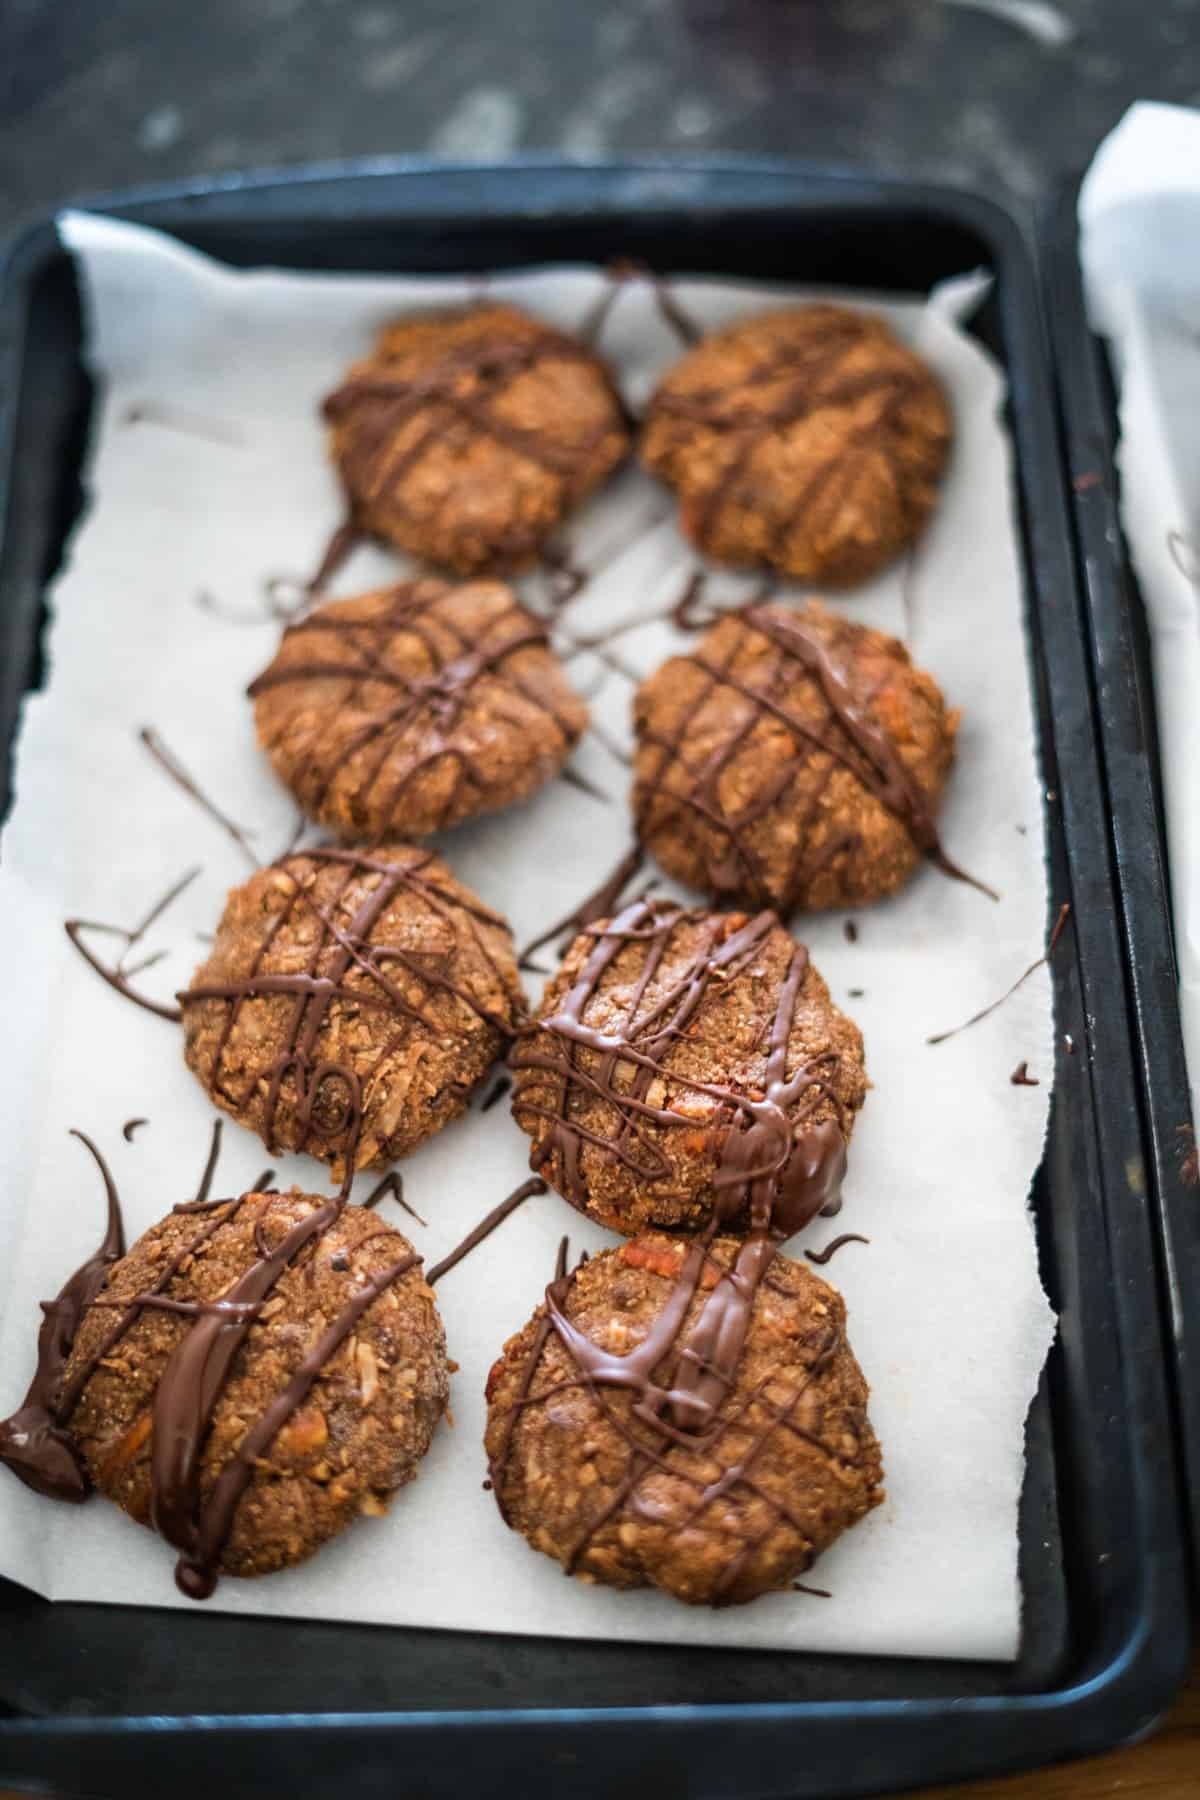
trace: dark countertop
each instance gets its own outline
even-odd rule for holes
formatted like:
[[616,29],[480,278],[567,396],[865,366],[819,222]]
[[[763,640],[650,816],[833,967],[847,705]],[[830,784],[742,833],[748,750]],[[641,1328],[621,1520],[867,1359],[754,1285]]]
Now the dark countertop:
[[168,0],[0,0],[0,238],[21,219],[75,195],[187,176],[318,160],[426,151],[461,159],[493,160],[519,149],[556,149],[582,157],[637,151],[786,153],[814,161],[977,186],[1014,204],[1026,218],[1056,174],[1084,164],[1097,141],[1137,96],[1200,104],[1200,0],[890,0],[515,0],[488,8],[472,0],[217,0],[187,8]]

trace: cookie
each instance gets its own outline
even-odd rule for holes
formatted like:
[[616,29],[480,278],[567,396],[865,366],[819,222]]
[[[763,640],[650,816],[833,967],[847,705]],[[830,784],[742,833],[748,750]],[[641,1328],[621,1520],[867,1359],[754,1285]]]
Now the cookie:
[[482,581],[454,586],[427,577],[326,604],[289,627],[272,662],[251,684],[259,743],[306,813],[340,836],[372,841],[394,836],[415,839],[526,798],[558,772],[587,725],[587,708],[572,690],[538,623],[500,582]]
[[793,911],[864,905],[903,888],[924,856],[942,856],[935,821],[954,756],[959,713],[948,710],[934,678],[914,666],[903,644],[882,632],[852,623],[813,602],[802,610],[759,602],[729,615],[709,631],[691,653],[670,659],[641,685],[635,699],[634,811],[639,838],[666,871],[717,900]]
[[64,1374],[57,1410],[94,1487],[139,1522],[156,1528],[180,1553],[176,1581],[194,1599],[210,1594],[218,1575],[255,1576],[303,1562],[360,1514],[382,1514],[397,1490],[414,1478],[448,1400],[448,1368],[441,1322],[412,1245],[368,1210],[292,1190],[176,1207],[116,1262],[82,1316]]
[[[531,1026],[511,1051],[513,1119],[532,1139],[530,1165],[588,1217],[630,1236],[651,1226],[696,1231],[719,1220],[723,1229],[745,1231],[756,1222],[790,1236],[820,1211],[836,1211],[847,1143],[867,1089],[861,1033],[833,1003],[823,979],[774,915],[686,911],[668,902],[642,899],[577,937],[548,987]],[[750,1169],[759,1171],[756,1186],[745,1182]]]
[[330,1163],[334,1171],[390,1164],[460,1116],[519,1021],[522,1002],[509,928],[427,851],[400,846],[372,851],[317,849],[291,853],[231,891],[209,955],[179,999],[183,1014],[186,1061],[216,1104],[260,1136],[269,1150],[305,1151]]
[[701,551],[722,564],[767,567],[824,587],[848,586],[870,578],[916,540],[932,513],[952,434],[947,402],[934,373],[877,318],[845,307],[821,304],[789,308],[752,318],[706,337],[667,374],[652,398],[641,439],[641,461],[678,493],[682,530]]
[[868,1387],[845,1337],[845,1303],[832,1288],[760,1237],[743,1244],[728,1236],[690,1245],[655,1233],[606,1251],[550,1284],[544,1304],[508,1343],[488,1376],[486,1441],[493,1492],[505,1522],[579,1578],[620,1588],[657,1587],[691,1604],[734,1605],[791,1585],[833,1541],[883,1500],[881,1452],[867,1415]]
[[607,368],[586,345],[509,305],[496,303],[397,322],[383,330],[371,355],[355,364],[324,404],[332,452],[355,524],[424,560],[463,574],[517,569],[532,561],[566,516],[615,469],[628,453],[629,435],[623,405]]

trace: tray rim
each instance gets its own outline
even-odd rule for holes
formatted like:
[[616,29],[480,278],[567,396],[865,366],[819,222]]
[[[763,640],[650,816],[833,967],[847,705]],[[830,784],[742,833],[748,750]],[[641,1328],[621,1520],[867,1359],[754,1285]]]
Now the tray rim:
[[[295,1744],[299,1726],[310,1741],[329,1733],[367,1746],[400,1728],[419,1735],[468,1726],[489,1746],[522,1730],[553,1742],[555,1734],[621,1722],[640,1738],[656,1727],[703,1726],[706,1737],[731,1725],[844,1727],[849,1721],[886,1720],[923,1735],[935,1721],[951,1754],[944,1777],[1028,1766],[1048,1755],[1082,1754],[1148,1728],[1184,1674],[1188,1644],[1178,1599],[1178,1521],[1170,1494],[1158,1508],[1161,1532],[1149,1568],[1156,1594],[1153,1624],[1143,1616],[1097,1673],[1042,1693],[929,1700],[875,1699],[703,1707],[523,1708],[504,1713],[472,1709],[433,1713],[199,1715],[153,1720],[153,1739],[159,1747],[177,1742],[182,1732],[214,1752],[287,1727]],[[523,171],[577,190],[575,213],[608,216],[630,206],[619,185],[646,175],[665,179],[668,191],[638,205],[644,217],[706,202],[679,194],[680,177],[696,178],[703,186],[769,182],[771,190],[730,197],[725,204],[742,212],[790,210],[805,213],[883,203],[936,213],[985,239],[1004,278],[999,287],[1007,333],[1022,343],[1029,365],[1009,370],[1012,386],[1039,417],[1039,430],[1057,446],[1043,330],[1026,327],[1038,315],[1037,289],[1025,237],[1013,217],[995,202],[962,189],[818,170],[781,158],[659,159],[566,163],[554,156],[530,155],[504,165],[444,164],[425,158],[398,157],[168,184],[83,200],[79,205],[154,224],[155,210],[183,204],[190,214],[176,226],[231,223],[223,203],[280,196],[319,197],[324,188],[366,183],[386,202],[389,188],[411,196],[414,179],[435,189],[434,213],[446,213],[445,180],[495,187]],[[0,1723],[0,1751],[57,1737],[66,1745],[96,1750],[146,1735],[142,1719],[69,1717]],[[52,217],[28,223],[0,261],[0,294],[50,236],[59,247]],[[1078,610],[1079,596],[1067,527],[1066,497],[1060,465],[1044,494],[1061,542],[1058,562]],[[1094,1062],[1089,1069],[1099,1147],[1127,1136],[1132,1122],[1119,1104],[1106,1120]],[[963,1724],[989,1720],[999,1727],[982,1762],[961,1739]],[[1157,1414],[1159,1370],[1142,1368],[1141,1408],[1130,1408],[1134,1424]],[[0,483],[12,439],[14,404],[7,405],[0,378]],[[1073,1736],[1047,1742],[1035,1722],[1052,1723],[1064,1712],[1072,1717]],[[1040,637],[1045,637],[1037,561],[1031,551],[1027,564]],[[1092,933],[1103,939],[1114,927],[1110,900]],[[1050,693],[1049,737],[1057,748],[1059,711]],[[12,369],[19,347],[0,337],[0,354]],[[528,214],[532,218],[564,211],[561,199]],[[1024,1716],[1027,1740],[1015,1745],[1011,1728]],[[1060,607],[1059,637],[1070,638],[1070,616]],[[1027,449],[1014,425],[1019,471]],[[463,198],[458,204],[463,220],[476,214]],[[1106,1181],[1104,1193],[1111,1238],[1112,1210]],[[399,224],[423,216],[410,207]],[[293,225],[303,210],[288,209]]]
[[[1120,439],[1119,420],[1110,401],[1105,345],[1089,324],[1078,250],[1078,199],[1082,175],[1065,178],[1047,208],[1045,231],[1047,274],[1052,285],[1056,383],[1070,483],[1071,511],[1086,604],[1090,652],[1104,704],[1098,719],[1110,795],[1114,860],[1121,873],[1122,922],[1128,989],[1140,1047],[1139,1070],[1147,1141],[1151,1149],[1152,1194],[1160,1240],[1160,1281],[1171,1319],[1175,1408],[1189,1490],[1192,1555],[1200,1574],[1200,1391],[1196,1386],[1200,1355],[1200,1319],[1190,1314],[1184,1297],[1200,1275],[1200,1235],[1189,1221],[1195,1214],[1195,1190],[1181,1178],[1179,1147],[1171,1135],[1194,1118],[1181,1023],[1165,818],[1160,808],[1156,708],[1151,675],[1142,686],[1133,639],[1134,609],[1144,607],[1121,519],[1116,452]],[[1140,812],[1156,827],[1135,857],[1131,835]]]

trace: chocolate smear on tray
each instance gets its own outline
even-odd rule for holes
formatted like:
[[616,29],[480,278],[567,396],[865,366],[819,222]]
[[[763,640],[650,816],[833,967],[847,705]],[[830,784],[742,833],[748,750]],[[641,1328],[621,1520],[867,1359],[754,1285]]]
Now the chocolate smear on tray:
[[0,1460],[27,1486],[44,1496],[74,1503],[85,1500],[89,1492],[88,1478],[80,1454],[63,1424],[65,1415],[59,1392],[80,1321],[102,1288],[112,1264],[124,1255],[125,1245],[119,1198],[110,1170],[93,1141],[80,1130],[71,1131],[85,1146],[100,1171],[106,1193],[107,1219],[104,1236],[96,1251],[71,1276],[54,1300],[41,1303],[44,1319],[38,1335],[36,1372],[19,1410],[0,1424]]
[[1041,1084],[1038,1079],[1029,1074],[1027,1061],[1023,1059],[1018,1064],[1008,1079],[1013,1086],[1022,1086],[1035,1087]]

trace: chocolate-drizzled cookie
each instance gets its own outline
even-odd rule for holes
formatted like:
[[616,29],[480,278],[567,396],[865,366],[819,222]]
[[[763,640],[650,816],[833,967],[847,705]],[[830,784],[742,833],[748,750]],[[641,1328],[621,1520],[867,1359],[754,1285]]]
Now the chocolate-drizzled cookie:
[[935,819],[954,755],[959,713],[948,711],[933,677],[915,667],[899,640],[841,618],[813,601],[802,610],[760,601],[725,617],[688,654],[671,658],[641,685],[635,700],[635,818],[639,838],[670,874],[717,899],[790,911],[867,904],[904,886],[924,854],[959,875],[942,854]]
[[868,1388],[845,1337],[845,1305],[837,1292],[758,1234],[745,1243],[723,1236],[690,1244],[650,1234],[602,1253],[567,1275],[562,1266],[532,1320],[506,1344],[488,1379],[486,1440],[493,1490],[504,1521],[578,1577],[622,1588],[654,1585],[691,1604],[730,1605],[791,1584],[826,1547],[882,1500],[880,1450],[866,1412]]
[[721,563],[772,567],[802,580],[829,586],[853,585],[876,573],[919,535],[933,510],[952,432],[946,401],[933,372],[877,318],[843,307],[823,304],[789,308],[735,324],[704,339],[669,372],[651,400],[641,440],[642,461],[679,493],[682,530],[702,551]]
[[627,1235],[654,1226],[697,1231],[719,1216],[730,1230],[749,1230],[756,1205],[768,1197],[771,1228],[786,1238],[819,1212],[837,1210],[847,1142],[866,1090],[861,1033],[831,1002],[826,984],[773,914],[688,912],[668,902],[642,899],[577,936],[544,996],[530,1031],[511,1052],[513,1118],[533,1138],[530,1165],[584,1213]]
[[209,956],[179,999],[183,1014],[186,1060],[216,1104],[260,1135],[269,1150],[309,1151],[341,1174],[349,1158],[357,1168],[391,1163],[459,1116],[517,1024],[522,1002],[509,928],[428,852],[396,845],[371,851],[327,848],[293,852],[231,891]]
[[140,1522],[152,1526],[178,1550],[177,1582],[193,1599],[209,1595],[219,1574],[255,1576],[303,1561],[360,1513],[382,1514],[395,1491],[413,1478],[448,1400],[448,1370],[441,1322],[412,1245],[368,1210],[290,1190],[178,1206],[115,1261],[82,1309],[47,1419],[59,1463],[73,1457],[78,1468],[78,1492],[58,1478],[63,1498],[81,1498],[89,1483]]
[[400,321],[382,331],[372,355],[356,364],[324,404],[332,457],[340,473],[353,522],[425,560],[466,574],[518,568],[533,559],[564,517],[614,470],[628,452],[629,435],[622,401],[604,364],[584,344],[509,305],[488,303],[471,309]]
[[324,605],[288,628],[273,661],[251,684],[259,742],[306,812],[339,835],[374,841],[390,836],[419,837],[525,798],[556,774],[587,725],[587,708],[572,690],[538,623],[502,583],[482,581],[453,586],[427,577]]

